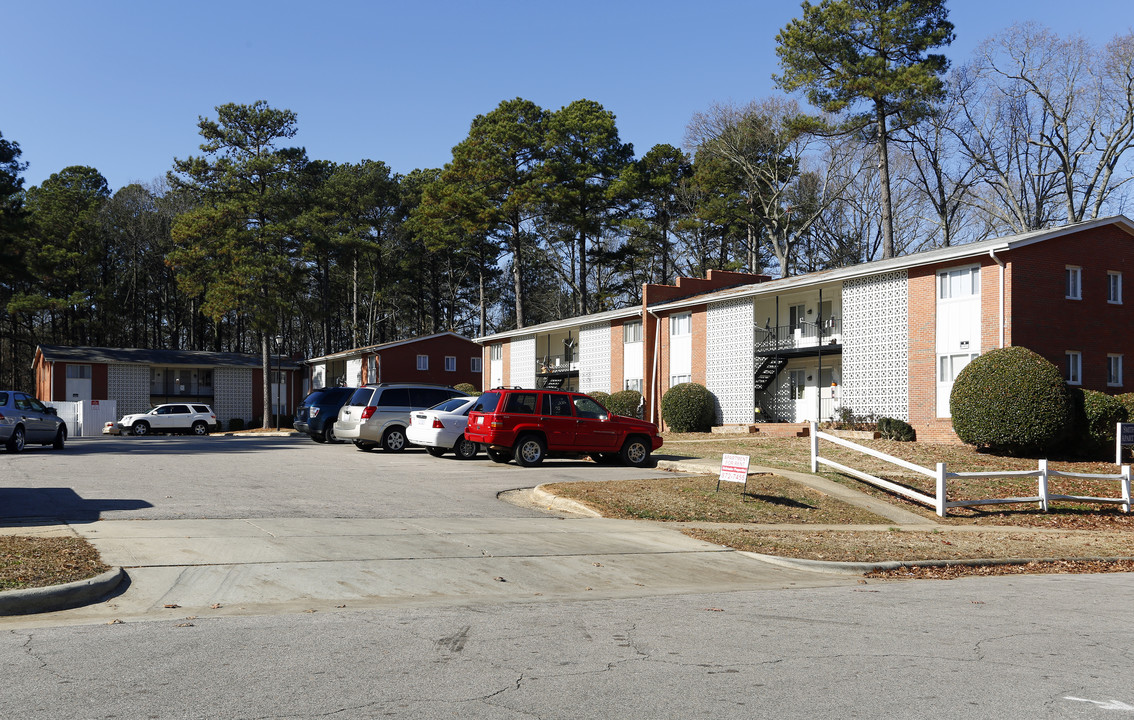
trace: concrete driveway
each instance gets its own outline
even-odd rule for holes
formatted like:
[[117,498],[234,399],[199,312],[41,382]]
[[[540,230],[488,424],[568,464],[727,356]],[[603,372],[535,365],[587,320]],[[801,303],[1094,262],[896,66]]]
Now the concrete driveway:
[[503,491],[563,480],[598,480],[663,475],[661,471],[599,466],[586,461],[551,460],[539,469],[430,456],[419,449],[401,453],[361,452],[348,445],[321,445],[302,438],[184,437],[78,439],[63,453],[40,451],[0,456],[0,524],[34,533],[75,533],[90,539],[109,564],[127,568],[131,582],[120,595],[97,605],[30,618],[0,618],[0,623],[66,623],[187,614],[264,613],[409,604],[464,604],[645,596],[857,583],[854,577],[818,574],[772,566],[652,523],[566,516],[503,502],[496,496]]

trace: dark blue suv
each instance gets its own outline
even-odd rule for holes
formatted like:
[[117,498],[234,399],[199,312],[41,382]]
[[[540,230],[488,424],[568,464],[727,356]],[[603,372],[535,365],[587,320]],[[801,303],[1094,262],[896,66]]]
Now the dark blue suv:
[[315,442],[339,442],[334,433],[334,424],[341,408],[358,388],[350,387],[332,387],[330,388],[321,388],[311,391],[298,406],[293,421],[293,426],[297,431],[308,434]]

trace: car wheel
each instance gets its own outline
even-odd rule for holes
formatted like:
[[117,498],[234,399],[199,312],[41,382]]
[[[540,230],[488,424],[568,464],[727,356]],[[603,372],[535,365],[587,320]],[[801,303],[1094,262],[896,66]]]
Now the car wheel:
[[507,463],[512,457],[511,451],[505,450],[501,450],[490,448],[486,448],[486,453],[491,460],[496,463]]
[[61,426],[58,430],[52,446],[54,450],[64,450],[66,439],[66,431],[65,426]]
[[321,434],[317,432],[313,432],[309,435],[313,441],[318,443],[322,443],[326,442],[326,438]]
[[475,458],[478,453],[479,445],[469,440],[463,434],[457,442],[453,449],[457,458],[463,460],[467,460]]
[[433,457],[441,457],[445,454],[446,450],[444,448],[434,447],[426,447],[426,451]]
[[25,435],[23,426],[16,426],[14,429],[10,438],[6,444],[6,450],[10,453],[18,453],[22,452],[25,446]]
[[651,451],[651,446],[649,441],[640,437],[632,437],[627,439],[621,450],[620,455],[624,464],[634,467],[643,467],[649,462]]
[[206,423],[202,421],[195,421],[192,426],[192,433],[198,436],[203,436],[208,434],[208,427]]
[[365,441],[359,440],[354,440],[353,443],[358,450],[363,451],[368,451],[375,447],[373,443]]
[[148,423],[141,421],[136,421],[132,427],[132,433],[136,436],[143,436],[148,434],[150,429]]
[[326,426],[324,430],[323,437],[326,442],[331,443],[335,443],[339,442],[339,441],[333,430],[333,426]]
[[525,435],[520,438],[513,449],[513,454],[518,464],[524,467],[532,467],[541,464],[546,454],[546,447],[543,440],[535,435]]
[[390,427],[383,435],[382,442],[383,450],[390,452],[400,452],[404,450],[407,443],[404,429],[398,426]]

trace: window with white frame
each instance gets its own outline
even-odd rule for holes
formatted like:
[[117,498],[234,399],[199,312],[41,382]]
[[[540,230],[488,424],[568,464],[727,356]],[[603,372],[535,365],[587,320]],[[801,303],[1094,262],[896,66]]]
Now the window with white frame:
[[1122,304],[1122,272],[1108,271],[1108,296],[1107,301],[1111,304]]
[[457,358],[454,356],[445,356],[444,363],[445,363],[444,367],[446,372],[455,372],[457,368]]
[[88,364],[67,364],[66,369],[66,377],[69,379],[91,379],[92,375],[92,366]]
[[685,374],[681,375],[670,375],[670,387],[672,387],[679,384],[692,382],[691,375]]
[[495,344],[490,346],[490,359],[493,361],[497,361],[502,360],[502,354],[503,344]]
[[624,344],[638,343],[642,342],[642,324],[640,321],[623,323],[624,337]]
[[626,379],[624,383],[624,390],[632,390],[640,392],[642,391],[643,383],[643,379]]
[[422,371],[427,371],[429,368],[429,355],[417,355],[417,370]]
[[482,358],[478,357],[473,357],[470,361],[470,373],[482,373]]
[[1081,291],[1081,277],[1082,271],[1080,267],[1076,266],[1066,266],[1065,270],[1066,284],[1066,298],[1078,300],[1082,298]]
[[975,296],[980,294],[980,270],[979,265],[965,268],[938,272],[939,299],[946,300],[963,298]]
[[950,383],[954,382],[959,374],[977,355],[969,353],[960,354],[944,355],[939,357],[939,382],[946,383]]
[[1082,359],[1081,352],[1077,351],[1066,351],[1066,372],[1065,379],[1068,384],[1076,385],[1080,385],[1082,381],[1081,371],[1082,369]]
[[1123,386],[1123,375],[1122,371],[1123,359],[1123,355],[1119,354],[1109,354],[1107,357],[1107,386],[1118,387]]
[[691,334],[691,313],[682,313],[670,317],[670,333],[671,337],[676,336],[683,336]]

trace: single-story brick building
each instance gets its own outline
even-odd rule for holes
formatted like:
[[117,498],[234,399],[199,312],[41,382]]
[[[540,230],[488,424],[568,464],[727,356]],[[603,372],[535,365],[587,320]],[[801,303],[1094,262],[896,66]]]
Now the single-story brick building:
[[303,386],[305,392],[316,388],[339,385],[355,387],[368,383],[389,382],[408,382],[431,383],[453,386],[462,383],[468,383],[480,388],[482,378],[481,361],[481,347],[475,342],[454,332],[443,332],[432,335],[352,349],[305,360],[307,371]]

